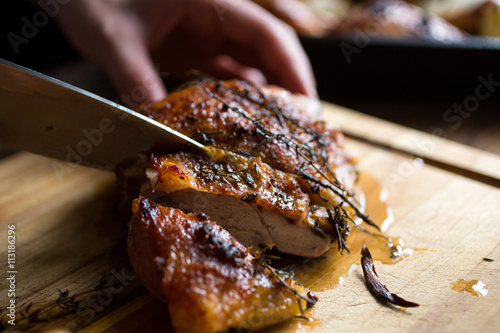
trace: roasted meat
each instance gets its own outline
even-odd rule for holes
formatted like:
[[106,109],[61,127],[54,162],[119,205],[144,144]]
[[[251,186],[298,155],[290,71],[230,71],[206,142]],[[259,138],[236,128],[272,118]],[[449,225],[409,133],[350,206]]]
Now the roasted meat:
[[260,88],[245,82],[235,80],[223,82],[208,78],[203,79],[169,95],[161,102],[141,106],[140,112],[203,143],[219,153],[209,153],[204,156],[183,154],[155,155],[150,159],[148,173],[151,183],[150,193],[145,195],[158,197],[166,192],[168,199],[167,204],[194,213],[203,212],[225,227],[245,246],[270,245],[274,242],[280,251],[302,256],[319,256],[328,250],[335,239],[348,234],[348,228],[337,226],[339,220],[332,216],[334,208],[342,204],[354,215],[360,213],[355,199],[357,173],[351,158],[342,147],[342,135],[336,127],[316,119],[308,109],[309,105],[304,98],[277,87]]
[[469,33],[486,36],[500,37],[500,1],[496,0],[475,0],[467,1],[445,0],[430,0],[426,1],[420,1],[419,4],[428,12],[436,14],[459,28]]
[[416,6],[401,0],[369,0],[353,7],[350,11],[348,16],[336,27],[335,32],[338,33],[352,35],[367,35],[371,37],[399,38],[422,39],[428,39],[446,42],[458,42],[464,39],[465,33],[441,18],[435,15],[427,13],[422,9]]
[[319,181],[326,183],[344,193],[354,193],[356,188],[357,173],[351,157],[343,148],[343,136],[337,127],[316,119],[307,109],[308,105],[302,96],[295,95],[284,89],[275,87],[257,87],[245,82],[236,80],[223,82],[207,78],[171,94],[160,102],[139,107],[139,112],[205,144],[246,156],[259,157],[272,168],[288,173],[300,176],[301,189],[311,197],[311,203],[329,207],[335,206],[344,200],[327,187],[318,185]]
[[272,168],[263,162],[261,158],[250,158],[214,149],[210,156],[185,153],[152,156],[146,172],[151,182],[151,192],[149,196],[158,198],[165,194],[164,202],[173,207],[192,212],[203,212],[229,231],[231,235],[245,246],[257,249],[259,245],[270,246],[274,244],[281,252],[310,257],[316,257],[327,251],[334,239],[334,231],[328,219],[325,207],[309,206],[309,198],[301,189],[295,176]]
[[[498,19],[498,4],[493,0],[482,0],[462,3],[454,0],[331,0],[253,0],[269,11],[292,26],[301,36],[320,37],[339,35],[355,36],[359,39],[374,38],[421,39],[448,42],[459,42],[463,40],[466,34],[460,29],[473,33],[491,31],[499,23],[491,23]],[[469,6],[467,10],[462,9]]]
[[133,203],[134,216],[130,225],[128,249],[136,273],[150,291],[168,304],[173,324],[178,332],[209,332],[224,331],[231,327],[255,329],[290,318],[301,311],[306,301],[311,302],[291,278],[278,275],[263,258],[262,249],[275,246],[279,251],[296,255],[315,257],[325,253],[337,239],[339,251],[345,250],[345,238],[349,232],[348,221],[356,215],[369,222],[359,208],[355,197],[357,173],[351,157],[342,148],[342,135],[338,129],[314,118],[310,100],[276,87],[258,87],[242,81],[221,81],[203,76],[198,81],[170,94],[160,102],[140,106],[140,112],[203,143],[207,147],[202,151],[153,152],[142,165],[120,169],[117,173],[123,189],[128,192],[142,182],[141,197]]
[[255,329],[288,319],[300,313],[306,304],[303,289],[290,278],[278,275],[273,269],[256,259],[224,229],[203,214],[187,214],[177,209],[161,206],[146,198],[142,197],[134,201],[133,207],[134,215],[129,229],[128,250],[135,272],[151,293],[168,304],[172,323],[177,332],[221,332],[233,327]]
[[319,37],[329,33],[339,24],[339,18],[343,16],[348,7],[347,1],[341,0],[320,1],[286,0],[253,0],[257,3],[284,21],[291,26],[301,35]]

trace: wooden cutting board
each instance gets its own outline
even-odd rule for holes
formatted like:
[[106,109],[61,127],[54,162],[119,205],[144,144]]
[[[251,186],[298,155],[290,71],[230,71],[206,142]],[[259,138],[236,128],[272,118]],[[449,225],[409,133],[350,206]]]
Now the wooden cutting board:
[[[406,309],[386,305],[375,300],[367,290],[359,264],[354,264],[339,285],[334,273],[335,268],[324,265],[309,282],[311,289],[316,291],[320,301],[306,314],[314,320],[310,322],[297,319],[269,328],[264,332],[330,332],[334,331],[433,332],[499,332],[500,325],[500,158],[496,156],[325,103],[324,117],[328,121],[338,123],[347,135],[346,142],[347,149],[358,155],[369,202],[379,200],[380,184],[387,190],[387,204],[392,210],[394,221],[387,232],[390,236],[403,238],[407,248],[415,252],[393,266],[375,262],[378,274],[392,292],[422,305],[418,308]],[[15,262],[10,269],[3,258],[0,273],[3,288],[0,298],[2,326],[8,330],[108,332],[172,332],[166,307],[151,296],[136,278],[126,255],[126,224],[131,215],[130,207],[122,205],[113,174],[83,167],[76,167],[61,176],[54,171],[54,161],[27,153],[20,153],[0,161],[0,257],[7,258],[9,226],[15,225]],[[483,297],[453,290],[450,285],[460,280],[482,280],[488,293]],[[8,306],[11,299],[15,300],[16,326],[8,325]],[[380,216],[381,205],[371,205],[375,216]],[[16,298],[9,296],[8,289],[14,286]],[[7,279],[13,275],[16,279],[13,285]],[[359,252],[352,251],[350,255],[359,258]]]

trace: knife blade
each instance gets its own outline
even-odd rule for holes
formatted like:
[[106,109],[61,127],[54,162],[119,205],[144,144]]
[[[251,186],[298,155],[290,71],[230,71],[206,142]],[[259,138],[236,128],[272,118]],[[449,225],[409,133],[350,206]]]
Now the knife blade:
[[152,150],[163,151],[175,150],[184,145],[196,148],[205,148],[202,144],[166,126],[116,103],[69,84],[48,76],[12,63],[0,58],[0,145],[30,152],[73,163],[109,170],[114,170],[116,166],[122,163],[135,160],[139,154],[148,152]]

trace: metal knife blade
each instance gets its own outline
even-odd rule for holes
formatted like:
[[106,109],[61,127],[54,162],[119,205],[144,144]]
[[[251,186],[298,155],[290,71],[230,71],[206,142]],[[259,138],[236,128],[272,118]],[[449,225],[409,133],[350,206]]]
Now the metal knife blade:
[[61,81],[4,60],[0,58],[0,145],[36,153],[68,162],[81,164],[113,171],[118,164],[136,159],[139,154],[154,150],[172,150],[186,144],[203,149],[203,145],[168,127],[123,106]]

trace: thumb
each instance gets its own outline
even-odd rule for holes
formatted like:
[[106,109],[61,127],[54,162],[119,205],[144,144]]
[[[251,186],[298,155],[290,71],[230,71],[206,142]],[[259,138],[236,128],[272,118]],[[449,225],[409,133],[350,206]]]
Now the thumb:
[[115,88],[120,95],[120,99],[122,103],[133,109],[137,108],[139,104],[145,102],[158,101],[166,96],[166,91],[161,78],[152,61],[145,42],[137,32],[132,32],[129,34],[121,34],[113,37],[108,50],[108,54],[102,54],[101,63],[111,80]]

